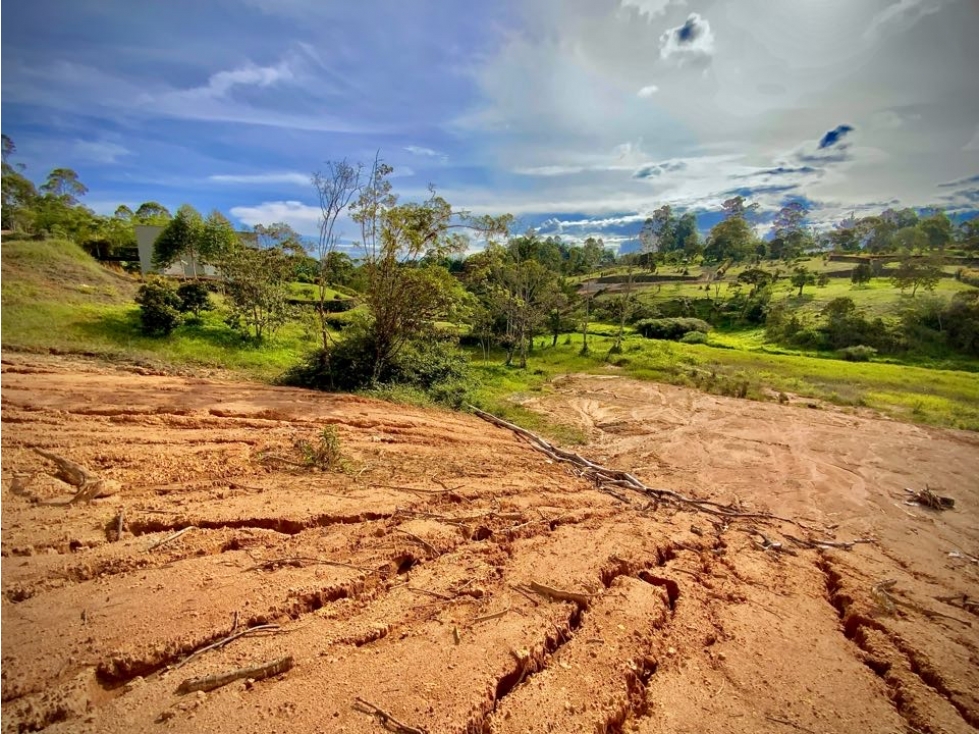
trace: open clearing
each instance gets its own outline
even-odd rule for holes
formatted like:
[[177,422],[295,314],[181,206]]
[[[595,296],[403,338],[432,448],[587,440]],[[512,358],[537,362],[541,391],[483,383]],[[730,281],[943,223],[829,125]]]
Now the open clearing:
[[[254,384],[168,375],[49,357],[3,357],[2,709],[4,731],[381,732],[385,718],[355,709],[358,697],[388,713],[388,730],[406,732],[969,732],[979,726],[979,434],[899,423],[871,416],[745,401],[610,376],[572,376],[556,381],[556,391],[525,406],[581,428],[591,440],[579,452],[603,464],[632,471],[649,485],[796,518],[833,531],[837,540],[872,538],[850,550],[794,548],[784,535],[805,533],[791,525],[720,522],[711,516],[651,503],[637,493],[620,501],[538,453],[511,432],[466,415]],[[119,492],[87,504],[67,504],[71,488],[44,473],[54,467],[31,449],[52,451],[118,483]],[[325,425],[336,426],[348,465],[342,474],[296,468],[298,440],[314,441]],[[181,682],[286,658],[296,665],[282,675],[177,695]],[[905,487],[925,487],[954,498],[955,508],[942,512],[905,504]],[[243,636],[179,664],[194,651],[254,625],[278,625],[275,630]],[[535,584],[585,595],[569,601],[512,587]],[[764,550],[753,527],[792,552]],[[125,532],[115,537],[120,510]]]

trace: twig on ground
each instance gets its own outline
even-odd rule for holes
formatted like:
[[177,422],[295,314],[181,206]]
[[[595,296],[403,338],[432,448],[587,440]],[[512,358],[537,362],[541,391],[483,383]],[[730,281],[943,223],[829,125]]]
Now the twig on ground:
[[388,712],[372,703],[371,703],[360,697],[356,697],[353,708],[359,712],[368,714],[373,716],[378,720],[382,727],[397,734],[427,734],[426,730],[408,725],[400,721]]
[[406,586],[406,590],[416,593],[426,594],[440,599],[449,601],[455,599],[455,596],[449,595],[434,591],[417,587]]
[[[212,650],[221,648],[233,641],[240,638],[261,632],[278,632],[282,629],[277,625],[271,624],[253,626],[227,636],[216,642],[196,650],[181,660],[173,666],[176,669],[182,667],[194,659]],[[237,613],[236,611],[234,626],[237,627]]]
[[515,585],[511,584],[510,587],[528,599],[533,606],[539,606],[538,602],[533,596],[530,592],[523,588],[519,585]]
[[838,549],[851,550],[854,545],[862,543],[872,543],[875,541],[871,538],[859,538],[849,541],[839,541],[819,540],[801,539],[788,534],[783,534],[788,540],[802,547],[814,549]]
[[285,557],[268,560],[249,567],[242,570],[242,572],[247,572],[255,570],[273,570],[283,566],[302,567],[306,565],[324,565],[345,568],[372,573],[377,570],[373,568],[324,559],[296,556],[298,557]]
[[767,715],[764,717],[771,722],[786,725],[808,734],[816,734],[815,732],[809,729],[789,720]]
[[443,495],[458,492],[458,489],[450,488],[438,490],[412,487],[401,485],[393,485],[389,484],[373,483],[372,487],[405,491],[415,493],[426,495]]
[[401,528],[395,528],[395,531],[400,532],[412,538],[424,546],[429,550],[437,557],[442,554],[430,543],[421,537]]
[[148,552],[171,542],[175,540],[191,530],[196,529],[196,526],[188,526],[167,537],[156,542],[145,549]]
[[290,670],[294,665],[294,660],[292,656],[288,656],[263,665],[247,668],[241,668],[221,674],[189,679],[182,682],[175,692],[180,695],[198,691],[208,692],[240,679],[247,679],[260,680],[270,677],[277,676]]
[[527,588],[536,593],[554,600],[563,601],[569,601],[583,606],[587,606],[591,599],[591,594],[562,590],[550,587],[535,581],[532,581],[527,584]]
[[500,618],[506,615],[510,610],[511,606],[509,605],[504,609],[494,613],[479,616],[473,619],[472,623],[474,624]]

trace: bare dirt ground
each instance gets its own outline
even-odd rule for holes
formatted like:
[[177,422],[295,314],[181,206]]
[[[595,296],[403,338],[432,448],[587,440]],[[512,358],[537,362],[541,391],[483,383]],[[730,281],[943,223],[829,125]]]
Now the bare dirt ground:
[[[979,727],[979,436],[835,412],[748,402],[618,378],[572,376],[530,407],[583,427],[593,440],[580,453],[611,466],[632,470],[650,485],[795,517],[832,530],[837,539],[872,538],[850,550],[795,548],[784,535],[803,532],[790,525],[721,522],[711,516],[650,503],[638,494],[623,503],[536,452],[512,433],[469,416],[257,385],[149,374],[61,359],[4,355],[2,384],[2,714],[4,731],[24,731],[403,732],[969,732]],[[119,492],[87,504],[68,504],[70,487],[41,472],[54,467],[31,449],[54,451],[117,483]],[[337,427],[348,465],[344,473],[317,472],[268,458],[269,454],[298,460],[296,440],[313,440],[325,424]],[[177,695],[182,682],[289,657],[295,666],[281,675]],[[957,502],[945,513],[906,505],[904,488],[926,485]],[[277,625],[187,659],[193,652],[252,625]],[[583,595],[567,602],[517,586],[534,583]],[[358,697],[394,718],[359,711]],[[765,550],[753,527],[784,547]],[[151,547],[190,526],[179,538]]]

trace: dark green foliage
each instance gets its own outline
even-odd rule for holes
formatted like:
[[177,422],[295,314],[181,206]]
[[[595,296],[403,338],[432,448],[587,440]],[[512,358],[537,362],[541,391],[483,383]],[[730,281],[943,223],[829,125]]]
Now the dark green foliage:
[[320,349],[310,354],[303,363],[292,369],[284,378],[285,384],[329,391],[359,390],[384,386],[406,386],[426,391],[436,401],[453,404],[453,394],[460,399],[469,387],[468,358],[445,342],[414,340],[406,344],[393,359],[387,362],[378,379],[374,381],[377,344],[373,343],[370,332],[361,325],[349,327],[345,338],[328,352]]
[[181,300],[176,289],[170,283],[160,280],[154,280],[143,285],[138,291],[135,299],[140,307],[140,319],[141,329],[144,334],[152,336],[168,336],[181,322]]
[[857,345],[840,349],[840,356],[847,361],[858,362],[864,362],[868,361],[878,354],[878,350],[872,347],[864,345]]
[[213,310],[213,305],[210,300],[208,288],[204,283],[197,281],[189,281],[181,284],[177,290],[177,293],[180,301],[179,310],[183,313],[192,313],[198,319],[203,311]]
[[851,273],[851,281],[855,284],[864,284],[869,282],[874,276],[874,270],[870,263],[862,262],[855,267]]
[[672,340],[681,340],[687,333],[695,331],[706,333],[711,329],[711,325],[701,319],[681,317],[677,318],[669,318],[647,319],[637,322],[635,326],[637,330],[643,337],[650,338]]

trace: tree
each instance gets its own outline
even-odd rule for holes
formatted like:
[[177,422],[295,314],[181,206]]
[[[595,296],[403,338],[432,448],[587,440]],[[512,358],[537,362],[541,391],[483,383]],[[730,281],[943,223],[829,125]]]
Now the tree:
[[241,248],[241,242],[231,222],[217,210],[212,210],[210,214],[204,219],[197,231],[197,250],[196,255],[202,263],[214,264],[220,262],[229,254]]
[[605,248],[604,242],[601,238],[587,237],[582,246],[582,251],[583,267],[585,272],[590,272],[596,269],[601,261]]
[[9,162],[11,157],[17,150],[12,140],[5,133],[2,137],[2,173],[0,177],[2,184],[2,202],[0,202],[0,225],[4,229],[19,229],[27,231],[33,230],[34,218],[33,208],[38,200],[38,193],[33,183],[28,179]]
[[749,257],[754,250],[754,234],[751,228],[744,218],[740,216],[733,216],[716,224],[710,231],[704,251],[704,259],[711,261],[721,261],[725,259],[740,261]]
[[809,210],[805,205],[799,202],[790,202],[779,211],[774,220],[772,231],[773,236],[772,245],[778,242],[780,246],[777,250],[773,247],[772,255],[787,260],[795,259],[813,242],[806,228],[806,218]]
[[851,273],[851,282],[856,285],[862,285],[870,282],[874,276],[873,269],[870,263],[862,262],[855,267]]
[[302,249],[301,237],[289,224],[278,222],[266,226],[262,224],[255,225],[254,232],[260,249],[268,249],[278,247],[284,249]]
[[903,293],[907,288],[911,288],[911,296],[914,297],[918,288],[922,287],[928,291],[934,290],[942,276],[943,259],[939,256],[933,256],[926,258],[919,258],[908,255],[901,260],[891,279],[893,284]]
[[749,298],[755,295],[757,291],[771,284],[773,280],[772,275],[766,271],[758,268],[753,268],[742,271],[738,276],[736,280],[740,283],[750,284],[752,288],[749,294]]
[[743,196],[739,195],[727,200],[722,203],[725,219],[729,219],[736,218],[745,220],[751,215],[755,213],[760,206],[756,203],[748,204],[746,200]]
[[793,286],[799,288],[798,297],[802,296],[805,285],[815,285],[817,276],[806,267],[801,266],[794,269],[790,281]]
[[649,267],[653,262],[656,254],[669,253],[677,249],[676,229],[677,223],[670,206],[664,205],[654,211],[652,216],[646,219],[639,236],[643,258],[643,265]]
[[323,358],[328,364],[331,336],[328,327],[327,295],[329,286],[336,283],[337,267],[341,262],[337,257],[340,238],[337,223],[341,215],[347,210],[360,189],[361,184],[362,166],[350,164],[345,160],[327,163],[324,171],[315,171],[311,180],[316,191],[320,212],[317,241],[315,247],[315,254],[318,266],[315,280],[317,288],[317,312]]
[[405,344],[430,330],[435,319],[447,317],[464,296],[461,288],[445,269],[433,263],[450,254],[465,251],[469,241],[455,230],[465,228],[489,237],[507,234],[512,217],[475,217],[464,211],[453,210],[450,204],[431,188],[429,198],[419,203],[398,204],[388,178],[393,169],[376,158],[352,210],[352,219],[360,225],[366,279],[365,298],[370,316],[366,334],[366,347],[369,351],[370,383],[375,385]]
[[232,327],[246,331],[257,341],[274,337],[275,333],[288,319],[290,314],[287,302],[289,284],[293,270],[293,264],[289,256],[279,248],[259,250],[247,247],[239,247],[226,252],[218,263],[221,272],[225,279],[225,291],[233,309],[228,320]]
[[191,261],[195,278],[197,273],[198,258],[200,235],[203,224],[200,214],[190,205],[185,204],[179,208],[177,214],[165,227],[155,241],[152,261],[154,268],[165,269],[182,258],[186,258]]
[[896,230],[890,237],[890,247],[906,253],[919,252],[925,251],[928,247],[928,238],[921,226],[917,225]]
[[675,235],[676,243],[678,249],[682,250],[684,257],[688,259],[692,259],[700,255],[702,251],[696,217],[695,213],[687,212],[681,216],[676,226]]
[[49,173],[46,182],[40,187],[42,191],[55,197],[72,206],[78,203],[78,198],[87,194],[88,188],[78,179],[78,175],[74,170],[67,168],[56,168]]
[[149,201],[142,204],[138,207],[134,215],[135,222],[138,224],[164,226],[172,219],[172,215],[167,208],[155,201]]
[[951,221],[944,211],[937,211],[927,217],[920,220],[918,226],[924,234],[930,249],[935,250],[944,251],[947,244],[953,240],[953,226]]

